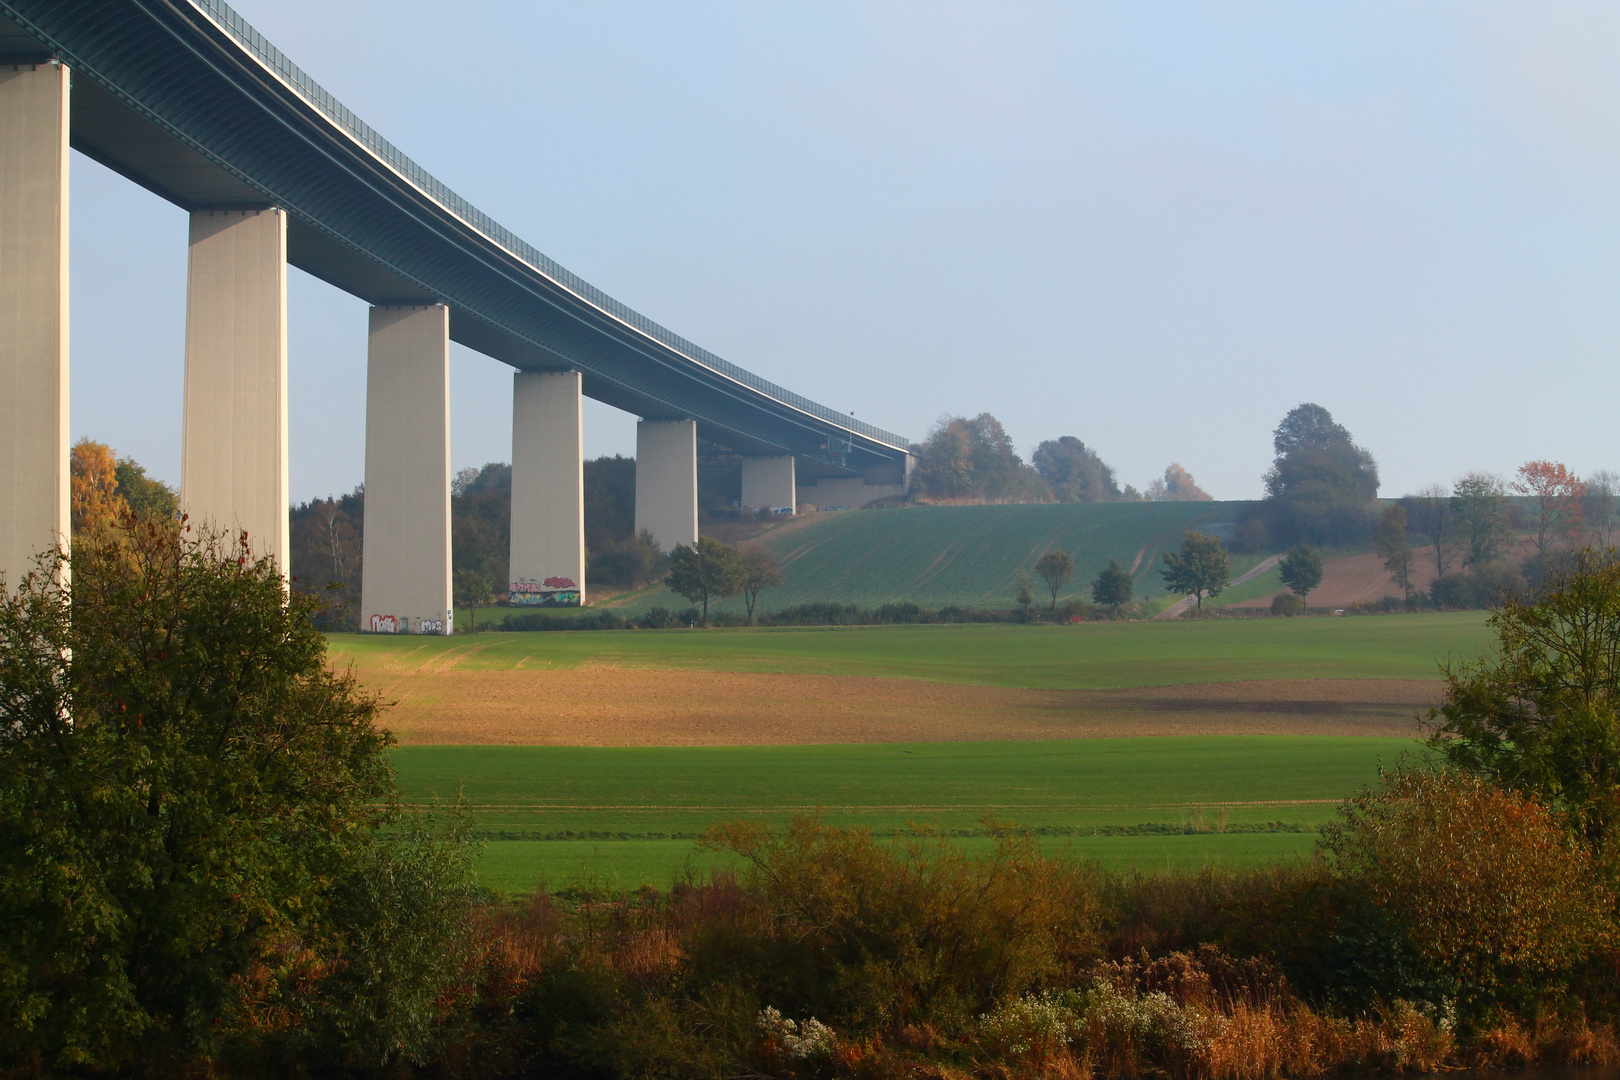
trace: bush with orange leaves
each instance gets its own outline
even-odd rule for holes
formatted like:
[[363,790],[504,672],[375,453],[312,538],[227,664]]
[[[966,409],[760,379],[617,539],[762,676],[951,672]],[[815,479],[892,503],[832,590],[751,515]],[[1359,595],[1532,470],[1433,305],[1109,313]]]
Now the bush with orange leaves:
[[1613,944],[1615,895],[1607,873],[1600,873],[1590,852],[1541,804],[1465,774],[1404,769],[1386,775],[1381,785],[1364,791],[1341,807],[1339,821],[1325,828],[1322,843],[1341,875],[1357,886],[1370,906],[1387,916],[1423,961],[1453,979],[1464,1015],[1479,1015],[1497,1004],[1530,1002],[1556,985],[1589,956]]
[[768,825],[737,823],[713,827],[703,841],[708,848],[735,852],[749,865],[746,883],[773,914],[770,931],[775,947],[760,957],[771,970],[791,964],[796,976],[790,980],[759,974],[778,996],[768,1004],[854,1026],[896,1031],[910,1024],[960,1025],[1010,995],[1060,979],[1102,953],[1102,911],[1095,869],[1087,864],[1041,857],[1032,837],[1002,828],[994,853],[980,860],[937,836],[899,845],[881,842],[865,831],[830,828],[814,817],[799,816],[780,832]]

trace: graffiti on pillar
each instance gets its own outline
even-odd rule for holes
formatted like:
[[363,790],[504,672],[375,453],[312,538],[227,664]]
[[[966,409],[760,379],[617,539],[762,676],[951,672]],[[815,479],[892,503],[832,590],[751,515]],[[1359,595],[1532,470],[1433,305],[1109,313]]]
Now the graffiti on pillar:
[[435,634],[442,635],[445,631],[445,624],[444,620],[438,619],[420,619],[418,633],[423,634]]
[[395,634],[399,632],[398,620],[392,615],[385,615],[373,614],[370,618],[370,632]]
[[580,588],[571,577],[551,576],[540,580],[521,578],[511,582],[509,588],[509,603],[518,606],[580,606]]

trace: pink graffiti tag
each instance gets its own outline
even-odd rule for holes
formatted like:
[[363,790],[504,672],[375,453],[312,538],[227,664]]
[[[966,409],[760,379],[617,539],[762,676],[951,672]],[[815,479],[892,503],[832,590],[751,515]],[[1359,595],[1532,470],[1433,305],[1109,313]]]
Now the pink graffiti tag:
[[370,619],[370,628],[373,633],[388,633],[392,634],[398,632],[398,623],[395,616],[373,614]]
[[545,587],[555,589],[571,589],[575,587],[575,583],[571,578],[563,577],[547,577],[543,583]]

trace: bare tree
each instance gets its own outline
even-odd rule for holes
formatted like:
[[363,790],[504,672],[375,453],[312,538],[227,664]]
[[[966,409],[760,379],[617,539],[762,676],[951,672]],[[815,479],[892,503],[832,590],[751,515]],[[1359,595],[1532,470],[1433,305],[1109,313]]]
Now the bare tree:
[[742,588],[748,619],[753,620],[759,594],[765,588],[780,585],[785,581],[785,576],[775,557],[763,546],[752,544],[740,549],[739,554],[745,575]]
[[1613,546],[1617,530],[1620,526],[1620,475],[1608,470],[1596,470],[1587,477],[1584,504],[1584,515],[1598,546],[1603,547]]
[[1062,586],[1072,580],[1075,566],[1073,557],[1067,552],[1056,550],[1049,550],[1042,555],[1035,565],[1036,572],[1046,583],[1051,594],[1051,608],[1055,612],[1056,596]]
[[1444,578],[1455,555],[1452,513],[1450,493],[1444,486],[1437,483],[1428,485],[1405,499],[1409,524],[1427,539],[1430,557],[1434,565],[1436,579]]

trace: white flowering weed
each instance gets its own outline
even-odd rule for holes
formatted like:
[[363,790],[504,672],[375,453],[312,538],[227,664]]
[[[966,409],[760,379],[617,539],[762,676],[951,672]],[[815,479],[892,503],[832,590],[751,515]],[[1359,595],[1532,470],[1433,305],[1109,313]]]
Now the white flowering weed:
[[836,1035],[832,1029],[813,1017],[800,1022],[785,1018],[775,1007],[767,1006],[758,1015],[757,1024],[761,1031],[775,1040],[788,1058],[799,1060],[830,1057],[836,1047]]

